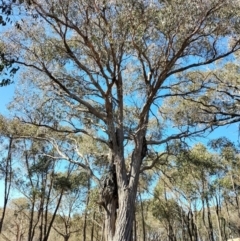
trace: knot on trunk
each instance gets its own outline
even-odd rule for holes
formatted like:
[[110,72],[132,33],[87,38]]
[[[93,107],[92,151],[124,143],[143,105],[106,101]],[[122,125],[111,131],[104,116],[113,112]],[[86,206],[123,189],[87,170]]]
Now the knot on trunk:
[[103,177],[101,182],[100,199],[101,201],[97,203],[105,207],[114,199],[117,199],[118,194],[117,191],[117,181],[116,176],[115,165],[111,165],[108,171]]

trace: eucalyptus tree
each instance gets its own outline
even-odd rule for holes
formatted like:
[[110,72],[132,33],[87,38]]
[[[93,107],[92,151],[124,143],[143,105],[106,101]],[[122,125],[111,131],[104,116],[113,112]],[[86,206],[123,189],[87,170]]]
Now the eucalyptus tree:
[[154,192],[154,197],[152,201],[152,208],[153,214],[165,228],[165,232],[168,236],[168,240],[189,240],[193,241],[202,240],[213,240],[217,237],[218,240],[222,240],[228,236],[224,234],[226,227],[223,212],[224,207],[223,202],[224,196],[222,192],[219,193],[219,187],[218,182],[220,183],[226,175],[221,157],[215,153],[211,153],[204,145],[198,144],[191,148],[177,141],[174,145],[169,145],[169,151],[175,154],[168,156],[169,164],[162,168],[162,173]]
[[223,167],[223,175],[215,181],[215,186],[219,193],[219,198],[216,197],[216,212],[219,218],[219,225],[221,229],[221,234],[224,238],[228,236],[234,236],[238,237],[240,233],[240,227],[237,220],[239,219],[240,215],[240,209],[239,205],[240,201],[239,188],[240,183],[239,170],[240,165],[239,158],[239,146],[234,143],[226,138],[218,138],[220,139],[213,140],[209,143],[211,148],[216,151],[217,151],[220,157],[221,163]]
[[6,236],[8,238],[5,240],[12,240],[21,241],[26,240],[28,227],[28,219],[27,214],[29,210],[29,206],[28,201],[26,198],[16,198],[12,200],[11,201],[7,210],[6,217],[6,222],[4,222],[3,231],[0,236],[1,238],[2,236],[4,241]]
[[62,179],[59,180],[57,173],[57,168],[58,162],[46,156],[41,156],[40,149],[46,153],[51,153],[47,148],[36,142],[32,143],[28,140],[24,140],[19,143],[19,152],[18,163],[13,166],[14,174],[14,191],[19,193],[25,197],[29,203],[29,207],[27,215],[28,229],[26,233],[27,239],[29,241],[34,240],[37,236],[39,240],[48,240],[52,226],[66,188],[66,184],[62,182]]
[[[23,125],[16,119],[12,121],[1,116],[0,117],[1,149],[1,153],[3,158],[1,161],[1,174],[4,178],[5,189],[4,194],[4,205],[1,220],[1,227],[4,226],[4,218],[6,211],[6,207],[9,200],[10,193],[17,193],[23,196],[27,199],[29,205],[28,210],[25,210],[25,223],[27,223],[27,229],[24,230],[26,239],[30,241],[34,239],[38,236],[39,240],[48,240],[52,226],[61,202],[67,191],[72,190],[71,183],[64,180],[68,178],[77,167],[76,165],[68,162],[61,164],[59,158],[52,158],[55,156],[52,148],[41,139],[39,141],[39,131],[35,127],[31,128]],[[60,168],[66,171],[66,175],[65,179],[59,173]],[[82,178],[79,174],[78,179]],[[58,167],[64,165],[62,168]],[[77,184],[75,184],[75,190]]]
[[[99,176],[98,171],[91,168],[99,166],[88,162],[82,153],[80,138],[87,135],[96,141],[97,147],[102,146],[103,154],[93,149],[88,153],[95,156],[99,163],[109,163],[108,177],[103,181],[99,204],[105,209],[105,241],[131,240],[134,209],[140,173],[153,167],[159,161],[158,148],[175,139],[182,139],[202,133],[210,127],[209,123],[213,118],[212,114],[205,113],[206,122],[191,117],[182,110],[188,109],[188,105],[172,113],[163,103],[166,99],[173,100],[178,97],[199,95],[203,99],[206,93],[204,74],[199,74],[195,87],[191,78],[187,78],[191,70],[206,71],[206,66],[230,56],[240,48],[239,29],[239,0],[214,0],[210,1],[184,0],[159,1],[93,0],[29,0],[18,5],[16,0],[14,8],[19,11],[19,22],[15,29],[10,29],[3,34],[2,43],[5,53],[5,59],[14,59],[14,63],[20,65],[21,75],[18,84],[19,88],[13,104],[16,114],[24,123],[39,127],[41,138],[54,148],[61,158],[78,164],[82,170],[93,176]],[[43,135],[44,128],[50,129],[55,135]],[[144,161],[149,154],[153,160],[148,166]],[[190,111],[192,115],[194,111],[191,105]],[[174,102],[170,102],[174,108]]]
[[0,220],[0,234],[2,231],[2,229],[5,217],[7,206],[10,200],[11,192],[12,187],[14,182],[14,171],[13,167],[17,154],[18,156],[17,139],[16,141],[14,134],[13,136],[14,129],[9,120],[1,116],[0,117],[0,171],[0,180],[3,180],[2,185],[3,194],[2,199],[3,203],[1,215]]
[[[178,167],[181,171],[181,177],[186,181],[181,184],[184,195],[188,202],[188,217],[186,220],[190,240],[198,240],[199,236],[206,236],[206,239],[210,240],[214,240],[214,237],[217,236],[215,232],[213,217],[211,207],[212,202],[214,194],[213,184],[212,180],[216,178],[216,174],[221,171],[222,166],[218,162],[219,158],[215,158],[215,155],[209,152],[203,144],[198,144],[178,159]],[[197,223],[200,222],[196,219],[200,219],[201,224],[204,228],[200,229]],[[186,177],[184,178],[183,177],[185,171]],[[202,208],[199,211],[199,205]],[[201,219],[199,218],[201,214]]]
[[88,192],[87,194],[88,188],[89,178],[86,173],[81,173],[73,172],[69,175],[65,173],[58,174],[58,178],[57,181],[63,183],[67,188],[67,192],[64,194],[60,204],[59,209],[57,213],[56,219],[53,224],[53,228],[59,235],[63,237],[64,241],[68,241],[74,233],[80,233],[81,230],[86,236],[86,231],[82,227],[78,226],[73,214],[78,214],[82,213],[84,209],[87,209],[84,204],[87,195],[88,198]]
[[1,233],[5,216],[7,205],[9,201],[12,182],[12,178],[13,174],[12,170],[12,166],[13,140],[11,136],[8,137],[0,135],[1,151],[0,150],[1,155],[0,166],[0,179],[4,179],[3,184],[4,188],[3,195],[3,207],[1,216],[0,221],[0,233]]

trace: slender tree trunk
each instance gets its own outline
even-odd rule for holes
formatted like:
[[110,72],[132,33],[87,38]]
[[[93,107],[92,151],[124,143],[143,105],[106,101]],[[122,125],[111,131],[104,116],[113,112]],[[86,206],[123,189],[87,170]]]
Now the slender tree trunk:
[[82,237],[83,241],[86,241],[86,235],[87,221],[87,211],[85,211],[84,218],[83,231],[83,239]]
[[193,221],[192,219],[194,230],[194,241],[198,241],[199,239],[198,227],[197,226],[195,215],[193,215]]
[[40,211],[39,209],[40,215],[40,219],[39,234],[39,241],[42,241],[43,239],[43,224],[44,226],[43,221],[44,219],[43,215],[44,215],[43,209],[44,205],[44,201],[43,197],[40,198],[42,199],[40,205]]
[[239,200],[239,195],[237,190],[236,192],[235,182],[234,184],[233,176],[232,172],[230,176],[231,178],[232,188],[235,195],[235,199],[237,208],[238,216],[240,219],[240,215]]
[[[83,232],[83,241],[86,241],[86,237],[87,221],[88,206],[89,204],[89,194],[91,185],[90,184],[90,177],[88,177],[87,190],[86,205],[86,207],[84,215],[84,219]],[[95,216],[95,211],[94,214]]]
[[[51,184],[47,195],[45,207],[44,216],[44,239],[42,240],[45,240],[46,235],[47,237],[48,222],[48,217],[49,213],[48,208],[50,199],[51,189]],[[44,187],[46,191],[46,180],[44,180]]]
[[181,225],[182,233],[181,237],[182,235],[182,240],[186,240],[186,235],[185,228],[186,223],[185,219],[186,221],[186,216],[184,211],[182,207],[181,210]]
[[134,215],[133,226],[132,237],[132,241],[137,241],[137,229],[136,214],[136,210],[134,210]]
[[173,226],[172,227],[171,222],[172,221],[168,220],[168,233],[169,241],[176,241],[176,237],[174,233]]
[[212,241],[214,241],[213,227],[212,223],[211,212],[209,204],[208,196],[206,195],[207,212],[208,213],[207,217],[208,215],[208,221],[209,227],[208,231],[209,229],[209,239]]
[[64,190],[62,190],[59,197],[56,208],[55,209],[50,222],[48,226],[48,228],[43,240],[43,241],[47,241],[49,237],[51,229],[57,213],[59,207],[61,202]]
[[222,218],[222,222],[220,223],[222,223],[221,227],[222,225],[221,229],[222,227],[223,239],[225,241],[226,241],[228,237],[228,235],[226,231],[226,222],[225,218]]
[[194,218],[194,216],[192,211],[190,208],[189,215],[189,221],[190,231],[191,229],[190,234],[190,240],[194,241],[198,241],[198,233]]
[[[35,208],[36,200],[36,193],[33,193],[32,196],[31,207],[29,223],[28,236],[28,241],[32,241],[34,237],[36,228],[39,222],[40,218],[40,211],[37,211],[37,216],[34,220],[35,215],[34,215],[36,212]],[[31,187],[29,187],[33,190],[35,189],[34,182],[31,175],[29,159],[28,153],[26,151],[25,155],[26,167],[27,167],[28,175]],[[27,150],[26,143],[23,143],[25,144],[25,147]]]
[[23,221],[21,217],[19,224],[18,222],[17,227],[16,241],[21,241],[23,236],[23,227],[22,223]]
[[31,241],[32,239],[33,228],[34,216],[35,200],[36,199],[33,199],[32,204],[31,210],[30,213],[29,227],[28,232],[28,241]]
[[7,205],[9,198],[10,190],[12,181],[12,159],[11,155],[12,149],[12,143],[13,139],[11,138],[10,137],[8,149],[8,153],[6,161],[5,170],[4,169],[5,174],[4,185],[4,199],[2,215],[0,219],[0,234],[2,231],[3,223],[5,216]]
[[68,241],[70,237],[70,235],[64,235],[64,241]]
[[186,218],[187,218],[187,228],[190,241],[193,241],[193,234],[192,231],[193,233],[192,227],[191,223],[192,225],[192,212],[193,211],[189,210],[188,214]]
[[141,211],[142,221],[142,227],[143,231],[142,229],[143,233],[143,241],[146,241],[146,233],[145,222],[144,213],[142,201],[140,192],[139,194],[140,200]]
[[30,240],[32,241],[34,237],[36,229],[38,225],[38,224],[41,220],[41,210],[40,208],[37,212],[37,218],[36,218],[34,226],[33,226],[31,238],[31,239],[27,241],[31,241]]
[[218,201],[217,197],[215,197],[216,201],[216,206],[215,211],[217,222],[218,231],[219,237],[219,241],[222,241],[222,236],[221,223],[220,218],[219,218],[221,210],[220,210]]

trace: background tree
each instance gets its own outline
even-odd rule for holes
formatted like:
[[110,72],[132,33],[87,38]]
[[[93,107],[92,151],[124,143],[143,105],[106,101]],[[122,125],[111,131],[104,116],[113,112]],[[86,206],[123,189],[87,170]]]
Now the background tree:
[[[4,220],[7,206],[9,199],[10,192],[12,183],[12,174],[13,176],[12,167],[12,150],[13,140],[11,136],[7,137],[6,136],[2,136],[0,140],[1,142],[1,146],[3,147],[1,150],[1,154],[2,158],[0,162],[0,176],[1,180],[3,177],[4,181],[4,195],[3,200],[4,198],[3,204],[3,208],[0,220],[0,233],[1,233]],[[5,153],[7,149],[7,154],[5,154]]]
[[68,188],[65,194],[62,199],[57,215],[56,220],[53,225],[54,230],[61,236],[62,236],[64,241],[68,241],[72,234],[77,233],[80,235],[81,231],[84,233],[84,227],[85,229],[85,237],[86,235],[86,224],[84,219],[84,224],[83,228],[81,225],[77,226],[74,222],[75,216],[74,218],[73,213],[81,213],[83,209],[87,210],[88,201],[85,208],[84,205],[85,200],[88,195],[87,191],[90,191],[88,186],[89,178],[85,173],[81,173],[81,174],[72,172],[70,175],[63,175],[59,176],[57,180],[60,180],[66,184],[67,184]]
[[11,200],[6,213],[6,222],[4,222],[2,235],[0,236],[3,237],[5,241],[6,240],[12,240],[21,241],[26,240],[28,227],[27,228],[28,223],[28,219],[27,214],[28,216],[29,207],[28,200],[25,198],[16,198],[12,200]]

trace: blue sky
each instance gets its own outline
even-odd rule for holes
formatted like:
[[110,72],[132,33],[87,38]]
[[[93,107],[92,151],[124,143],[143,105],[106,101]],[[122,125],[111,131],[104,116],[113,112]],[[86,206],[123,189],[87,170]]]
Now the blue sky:
[[[198,141],[202,141],[205,145],[211,139],[217,138],[222,136],[226,137],[232,141],[238,141],[239,129],[239,125],[238,123],[223,127],[217,129],[212,133],[206,137],[206,139],[197,140],[193,140],[194,142]],[[0,87],[0,114],[5,116],[10,115],[10,113],[7,108],[7,104],[12,100],[14,93],[14,89],[17,87],[16,83],[9,86],[4,87]],[[3,195],[4,193],[3,182],[4,181],[0,180],[0,207],[3,206]],[[17,193],[12,193],[11,197],[13,198],[16,197]]]
[[3,115],[8,115],[9,113],[9,112],[6,107],[6,105],[10,102],[13,97],[14,92],[15,84],[11,84],[11,85],[3,87],[0,87],[0,114]]

